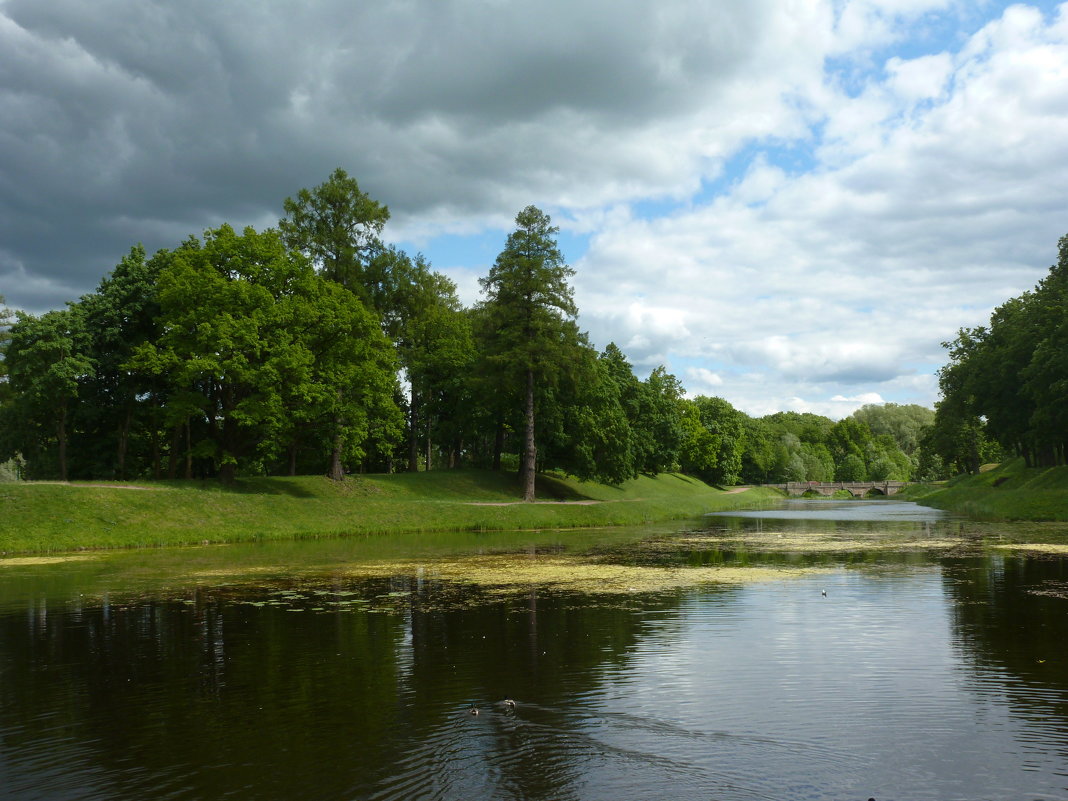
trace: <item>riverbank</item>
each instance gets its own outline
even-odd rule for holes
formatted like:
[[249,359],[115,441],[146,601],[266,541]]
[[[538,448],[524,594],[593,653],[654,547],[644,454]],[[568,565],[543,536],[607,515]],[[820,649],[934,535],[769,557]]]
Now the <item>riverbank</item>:
[[621,526],[695,517],[706,512],[753,506],[779,496],[771,490],[754,489],[743,493],[719,491],[696,479],[676,474],[640,477],[616,487],[559,476],[539,476],[537,503],[515,503],[519,491],[513,475],[490,471],[464,470],[409,474],[353,476],[340,483],[318,476],[239,479],[231,488],[200,481],[31,483],[0,483],[0,553],[42,553],[104,548],[130,548],[332,537],[400,532],[525,530]]
[[1022,459],[1013,459],[975,476],[959,476],[941,485],[911,485],[899,497],[980,520],[1068,521],[1068,467],[1026,468]]

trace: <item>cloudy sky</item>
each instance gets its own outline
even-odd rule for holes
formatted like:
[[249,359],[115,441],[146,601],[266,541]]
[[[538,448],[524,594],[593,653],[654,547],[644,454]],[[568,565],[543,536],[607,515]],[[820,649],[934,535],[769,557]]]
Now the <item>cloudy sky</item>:
[[280,217],[282,200],[342,166],[393,213],[386,237],[450,275],[470,303],[521,207],[537,204],[561,227],[560,243],[572,267],[581,324],[599,347],[615,340],[642,375],[664,363],[693,394],[718,394],[753,415],[787,408],[842,417],[864,402],[934,403],[943,342],[961,326],[982,325],[995,305],[1035,285],[1055,259],[1057,239],[1068,232],[1068,3],[943,0],[416,0],[280,3],[246,0],[0,0],[0,292],[14,306],[37,314],[91,290],[135,242],[155,251],[219,224],[270,226]]

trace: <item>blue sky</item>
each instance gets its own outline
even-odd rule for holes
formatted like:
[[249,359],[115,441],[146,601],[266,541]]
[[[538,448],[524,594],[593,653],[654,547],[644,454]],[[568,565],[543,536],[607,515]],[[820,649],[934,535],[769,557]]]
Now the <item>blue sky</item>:
[[91,14],[76,0],[0,0],[0,291],[12,305],[37,313],[90,291],[133,243],[165,248],[220,222],[265,227],[277,222],[283,198],[343,167],[393,212],[385,236],[451,276],[470,304],[521,208],[532,203],[552,214],[572,267],[581,323],[599,348],[615,340],[642,375],[664,363],[693,394],[718,394],[753,415],[789,408],[843,417],[866,402],[935,403],[942,343],[963,326],[982,325],[995,305],[1035,285],[1055,258],[1057,239],[1068,231],[1068,4],[937,0],[625,0],[524,4],[507,0],[443,0],[361,5],[325,0],[287,9],[250,2],[174,4],[113,0],[108,14]]

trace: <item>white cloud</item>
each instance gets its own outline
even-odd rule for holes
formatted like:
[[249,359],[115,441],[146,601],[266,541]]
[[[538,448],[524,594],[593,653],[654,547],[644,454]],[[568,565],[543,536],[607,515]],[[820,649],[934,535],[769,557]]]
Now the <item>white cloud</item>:
[[[791,175],[758,157],[744,179],[707,203],[650,222],[614,217],[595,238],[582,265],[597,277],[582,280],[583,315],[596,338],[606,309],[622,307],[640,287],[644,303],[674,309],[692,336],[672,352],[703,360],[724,380],[717,393],[752,409],[760,408],[760,392],[781,407],[832,410],[874,396],[931,404],[935,396],[934,367],[945,359],[939,344],[963,325],[983,324],[992,306],[1032,286],[1052,260],[1068,206],[1068,31],[1063,15],[1049,24],[1034,9],[1013,8],[978,32],[958,53],[907,60],[891,58],[881,79],[875,77],[858,97],[836,95],[828,105],[824,139],[816,169]],[[746,374],[760,374],[762,387],[749,386]],[[856,387],[874,384],[882,389],[857,392]]]
[[699,395],[715,395],[724,382],[720,375],[702,367],[703,368],[687,368],[686,373],[687,380],[685,384],[691,397]]
[[[280,10],[193,0],[181,8],[114,0],[107,14],[93,13],[77,0],[5,0],[0,8],[0,290],[14,304],[55,307],[87,290],[140,238],[151,250],[223,222],[265,224],[280,213],[282,199],[342,166],[392,209],[389,237],[416,243],[433,260],[436,235],[504,236],[517,209],[536,202],[570,233],[590,236],[588,253],[574,260],[580,321],[600,348],[614,340],[641,371],[663,362],[694,384],[751,410],[789,408],[836,410],[871,392],[890,400],[932,402],[941,342],[962,325],[982,324],[993,305],[1033,285],[1051,261],[1068,200],[1068,4],[1049,17],[1024,4],[997,11],[956,0],[755,0],[751,3],[638,0],[526,4],[428,0],[355,6],[335,0]],[[468,303],[478,299],[477,277],[493,260],[442,263]]]

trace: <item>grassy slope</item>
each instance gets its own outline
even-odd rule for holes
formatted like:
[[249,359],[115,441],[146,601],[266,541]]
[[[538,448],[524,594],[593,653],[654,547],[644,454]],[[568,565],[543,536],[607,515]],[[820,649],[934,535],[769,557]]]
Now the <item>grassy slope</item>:
[[1068,467],[1038,468],[1026,468],[1022,459],[1015,459],[975,476],[960,476],[941,486],[929,486],[919,485],[908,488],[904,497],[932,506],[949,510],[978,519],[991,520],[1068,521]]
[[[674,474],[638,478],[618,488],[557,477],[539,477],[538,500],[605,501],[597,504],[511,504],[518,495],[514,476],[486,471],[466,470],[425,473],[352,477],[339,484],[320,477],[244,479],[228,490],[212,483],[178,481],[135,484],[145,489],[115,488],[104,483],[46,484],[0,483],[0,552],[47,552],[82,548],[145,547],[199,543],[342,536],[350,534],[460,530],[504,530],[628,525],[695,516],[714,509],[737,508],[764,500],[773,493],[760,489],[734,495],[717,491],[697,480]],[[475,505],[471,502],[504,503],[511,505]]]

